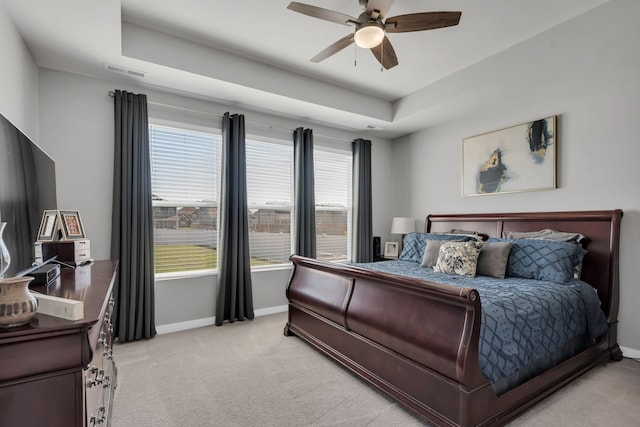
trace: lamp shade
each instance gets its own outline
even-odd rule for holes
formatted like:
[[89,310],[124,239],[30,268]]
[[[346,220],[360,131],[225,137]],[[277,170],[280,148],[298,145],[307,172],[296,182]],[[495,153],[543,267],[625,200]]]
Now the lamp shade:
[[415,222],[414,218],[400,217],[394,217],[392,222],[391,233],[394,234],[407,234],[415,231]]
[[361,25],[354,34],[354,38],[355,42],[359,47],[364,48],[372,48],[378,46],[383,40],[385,35],[383,29],[379,23],[375,22],[369,22]]

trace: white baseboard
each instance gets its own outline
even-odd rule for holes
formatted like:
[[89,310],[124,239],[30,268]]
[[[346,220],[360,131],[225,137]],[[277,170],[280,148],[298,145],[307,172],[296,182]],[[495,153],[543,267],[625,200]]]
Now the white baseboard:
[[201,327],[210,326],[215,324],[215,317],[208,317],[210,318],[205,318],[188,321],[169,324],[156,326],[156,331],[158,335],[168,334]]
[[640,350],[637,350],[629,348],[622,346],[620,346],[621,351],[622,349],[623,357],[636,359],[640,359]]
[[[158,335],[162,335],[207,326],[211,326],[215,324],[215,317],[208,317],[210,318],[205,318],[188,321],[169,324],[156,326],[156,331]],[[288,308],[288,305],[281,305],[283,306],[278,306],[255,310],[253,314],[257,317],[278,313],[286,312]]]
[[288,305],[280,305],[282,306],[278,306],[261,309],[255,310],[254,314],[255,314],[256,317],[262,316],[279,313],[286,312],[288,309]]

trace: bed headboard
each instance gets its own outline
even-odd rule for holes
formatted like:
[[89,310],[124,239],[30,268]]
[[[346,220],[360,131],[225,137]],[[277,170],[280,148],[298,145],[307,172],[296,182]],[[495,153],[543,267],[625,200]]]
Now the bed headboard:
[[602,211],[544,212],[527,213],[459,214],[448,215],[438,214],[426,216],[425,232],[445,232],[455,229],[474,231],[493,237],[502,237],[504,231],[533,231],[548,228],[560,231],[580,233],[588,238],[587,253],[583,262],[581,279],[590,284],[597,289],[603,309],[610,323],[617,321],[619,294],[619,241],[622,210]]

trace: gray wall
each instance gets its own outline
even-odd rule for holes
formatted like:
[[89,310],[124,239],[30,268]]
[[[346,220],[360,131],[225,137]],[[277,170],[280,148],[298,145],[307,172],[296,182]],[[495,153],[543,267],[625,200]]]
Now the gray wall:
[[38,69],[30,53],[11,20],[6,13],[4,7],[0,5],[0,52],[2,52],[2,66],[0,66],[0,112],[4,115],[33,140],[37,142],[38,118]]
[[[621,282],[619,340],[627,355],[640,356],[640,330],[637,306],[640,302],[640,264],[637,257],[640,252],[640,140],[638,126],[640,115],[640,31],[636,21],[640,14],[640,1],[614,1],[438,83],[433,91],[443,91],[473,81],[468,97],[477,99],[476,108],[463,118],[433,127],[395,141],[393,153],[397,190],[392,204],[399,207],[395,214],[407,214],[421,220],[425,213],[548,211],[562,210],[623,209],[621,249]],[[461,197],[461,150],[463,138],[554,114],[558,116],[558,190],[471,197]]]

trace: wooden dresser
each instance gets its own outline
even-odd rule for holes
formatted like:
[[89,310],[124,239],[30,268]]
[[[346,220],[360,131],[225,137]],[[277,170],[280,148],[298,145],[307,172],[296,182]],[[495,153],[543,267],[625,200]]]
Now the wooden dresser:
[[112,290],[118,263],[114,260],[100,261],[73,269],[63,268],[60,277],[47,288],[35,288],[35,290],[55,296],[84,301],[84,318],[75,322],[37,313],[28,325],[14,330],[0,331],[0,426],[40,427],[109,426],[113,394],[116,386],[117,372],[112,356],[112,327],[111,316],[113,305]]

